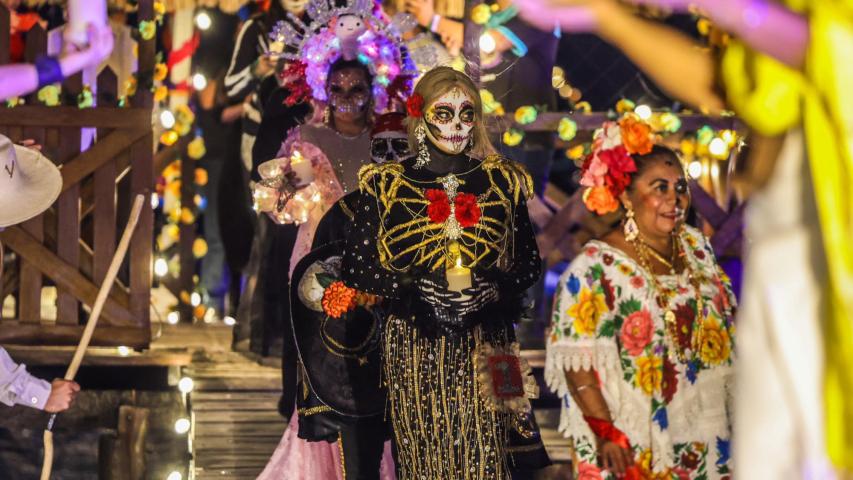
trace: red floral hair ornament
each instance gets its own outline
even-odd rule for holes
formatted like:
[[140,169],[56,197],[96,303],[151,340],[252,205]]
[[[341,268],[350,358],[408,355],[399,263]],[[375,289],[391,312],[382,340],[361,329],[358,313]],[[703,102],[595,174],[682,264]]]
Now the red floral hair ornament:
[[420,118],[424,116],[423,108],[425,102],[423,96],[418,93],[413,93],[408,99],[406,103],[407,112],[408,116],[415,118]]
[[595,133],[590,154],[583,163],[580,184],[586,188],[583,195],[583,200],[588,209],[600,215],[616,211],[619,207],[618,196],[627,189],[631,181],[631,174],[638,171],[632,154],[646,154],[652,150],[654,137],[650,126],[635,115],[629,114],[618,122],[607,121]]

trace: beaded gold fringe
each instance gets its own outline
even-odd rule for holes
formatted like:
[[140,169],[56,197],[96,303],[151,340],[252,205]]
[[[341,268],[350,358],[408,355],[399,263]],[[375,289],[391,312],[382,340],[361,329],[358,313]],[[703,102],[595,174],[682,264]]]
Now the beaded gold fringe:
[[386,327],[384,349],[385,356],[384,371],[389,393],[394,434],[398,450],[398,475],[401,480],[505,480],[509,478],[506,462],[506,438],[509,415],[490,408],[480,394],[474,363],[475,337],[480,335],[479,329],[462,338],[451,340],[443,337],[434,340],[421,337],[410,322],[391,316]]

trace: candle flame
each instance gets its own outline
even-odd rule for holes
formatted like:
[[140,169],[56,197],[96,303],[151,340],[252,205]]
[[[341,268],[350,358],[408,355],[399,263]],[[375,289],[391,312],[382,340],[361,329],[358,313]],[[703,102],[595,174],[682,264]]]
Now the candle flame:
[[456,262],[456,266],[457,268],[461,268],[462,266],[462,261],[461,257],[457,257]]
[[294,151],[291,158],[291,162],[294,163],[300,163],[303,159],[302,155],[301,154],[297,149],[296,151]]

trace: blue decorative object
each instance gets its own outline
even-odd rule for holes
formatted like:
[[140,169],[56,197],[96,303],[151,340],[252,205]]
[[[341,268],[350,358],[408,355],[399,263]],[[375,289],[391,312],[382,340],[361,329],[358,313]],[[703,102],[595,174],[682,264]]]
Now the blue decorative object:
[[[666,430],[668,427],[668,417],[666,407],[662,407],[657,410],[653,416],[653,420],[660,426],[661,430]],[[718,441],[719,444],[719,438]]]
[[725,465],[729,461],[730,455],[730,441],[722,439],[719,437],[717,437],[717,442],[718,458],[716,462],[716,466]]
[[572,295],[577,295],[580,289],[580,281],[573,273],[568,280],[566,284],[567,288]]

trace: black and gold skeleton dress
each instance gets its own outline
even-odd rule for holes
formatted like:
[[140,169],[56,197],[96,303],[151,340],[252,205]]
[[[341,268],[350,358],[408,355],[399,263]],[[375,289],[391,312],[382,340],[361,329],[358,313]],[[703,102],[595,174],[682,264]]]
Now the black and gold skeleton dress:
[[[370,165],[362,168],[359,180],[362,196],[354,212],[356,220],[346,242],[341,278],[351,287],[385,297],[386,317],[383,334],[383,369],[397,451],[398,476],[402,479],[454,480],[473,479],[507,479],[507,435],[513,414],[493,407],[483,389],[478,361],[481,351],[507,347],[515,341],[513,325],[522,313],[524,292],[539,279],[541,264],[526,206],[532,187],[531,178],[519,164],[494,154],[482,161],[469,158],[466,167],[453,174],[439,175],[426,169],[414,169],[414,158],[395,164]],[[441,313],[423,301],[412,283],[421,276],[442,277],[457,259],[477,276],[495,284],[499,291],[499,299],[468,315],[453,320],[454,328],[443,328]],[[456,198],[476,198],[477,218],[459,216],[454,210]],[[446,200],[445,215],[436,215],[442,208],[432,204]]]

